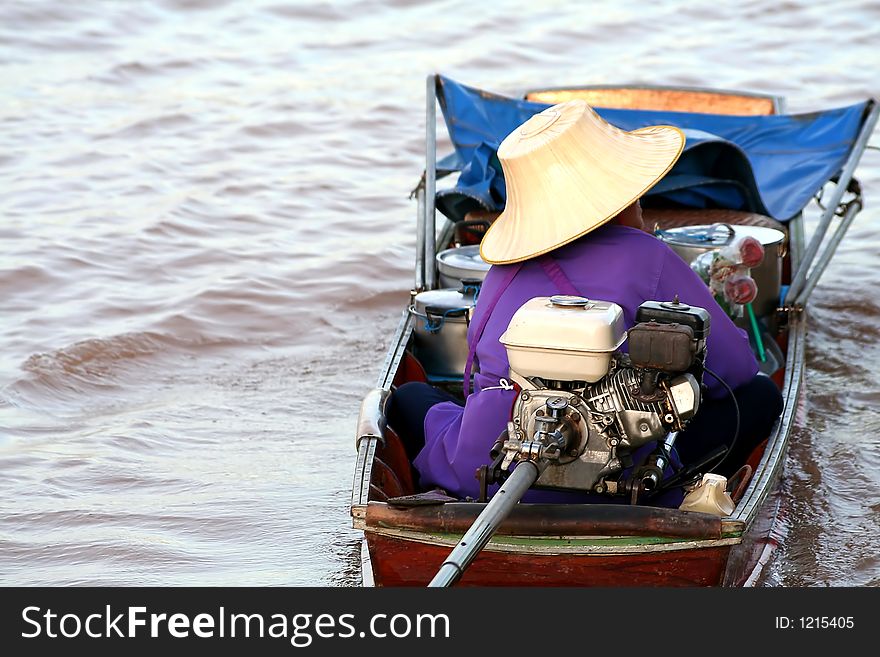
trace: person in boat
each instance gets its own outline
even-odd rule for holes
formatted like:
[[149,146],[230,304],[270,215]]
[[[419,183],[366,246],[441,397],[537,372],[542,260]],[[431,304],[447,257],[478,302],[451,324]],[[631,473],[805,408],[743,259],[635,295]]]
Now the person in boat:
[[[685,137],[677,127],[655,126],[627,133],[605,122],[582,100],[559,104],[531,118],[505,138],[498,150],[507,189],[507,205],[481,241],[481,256],[493,265],[485,278],[468,332],[468,343],[478,365],[471,392],[463,404],[447,393],[425,383],[406,383],[395,391],[389,402],[388,421],[401,437],[425,488],[439,487],[458,497],[477,497],[476,468],[488,462],[488,451],[508,423],[516,393],[508,383],[509,367],[506,350],[499,340],[516,310],[532,297],[571,294],[618,303],[622,308],[627,329],[634,324],[635,310],[646,300],[668,301],[677,296],[682,302],[707,309],[712,317],[706,365],[734,390],[740,414],[740,433],[724,464],[729,472],[738,468],[768,433],[782,409],[781,393],[770,379],[760,373],[746,336],[718,305],[703,281],[667,245],[644,230],[639,198],[669,171],[683,150]],[[697,414],[675,445],[682,463],[695,463],[718,446],[732,443],[736,409],[724,385],[710,376],[703,377],[708,390]]]

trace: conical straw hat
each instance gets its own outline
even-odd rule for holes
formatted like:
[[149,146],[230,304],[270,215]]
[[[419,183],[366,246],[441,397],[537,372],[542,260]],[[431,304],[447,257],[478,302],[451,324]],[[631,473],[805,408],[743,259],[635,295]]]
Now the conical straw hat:
[[611,125],[600,117],[583,100],[572,100],[551,107],[533,116],[507,136],[498,148],[498,156],[503,168],[507,192],[507,206],[482,239],[480,251],[483,259],[492,264],[514,263],[543,254],[570,242],[604,224],[644,194],[669,171],[683,150],[685,139],[680,129],[670,126],[654,126],[627,132]]

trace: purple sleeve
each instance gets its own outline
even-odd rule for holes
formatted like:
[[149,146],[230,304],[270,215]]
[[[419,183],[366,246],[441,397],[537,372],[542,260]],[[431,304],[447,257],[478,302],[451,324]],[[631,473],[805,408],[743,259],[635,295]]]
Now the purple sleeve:
[[477,496],[478,484],[475,476],[478,466],[489,464],[489,452],[492,445],[506,427],[516,394],[513,390],[489,389],[469,395],[464,408],[452,402],[441,403],[430,408],[425,419],[426,444],[413,463],[421,475],[421,484],[426,487],[437,486],[460,495]]
[[[746,332],[737,327],[716,302],[708,287],[672,249],[667,251],[656,293],[656,300],[663,301],[670,300],[677,294],[682,302],[705,308],[711,315],[710,335],[708,340],[706,366],[726,381],[731,388],[736,388],[752,379],[758,372],[757,361],[751,350]],[[709,396],[715,398],[726,396],[726,390],[713,376],[707,375],[703,379],[709,389]]]
[[[452,402],[437,404],[428,410],[424,423],[426,444],[413,462],[421,477],[420,483],[424,487],[438,486],[458,496],[477,496],[478,484],[475,475],[478,466],[489,464],[489,452],[492,445],[506,427],[515,397],[515,392],[498,388],[500,377],[508,377],[505,348],[495,340],[487,339],[484,332],[478,348],[479,370],[474,377],[474,389],[468,397],[464,407]],[[504,268],[492,267],[486,277],[474,317],[468,329],[468,344],[473,344],[483,312],[491,312],[490,301],[503,281]],[[496,375],[493,369],[500,370]]]

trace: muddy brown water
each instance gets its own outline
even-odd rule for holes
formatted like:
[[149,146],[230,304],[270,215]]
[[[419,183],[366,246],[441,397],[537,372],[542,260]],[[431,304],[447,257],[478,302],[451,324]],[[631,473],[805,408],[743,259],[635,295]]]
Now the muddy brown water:
[[[742,89],[786,95],[792,112],[844,105],[880,93],[880,6],[872,2],[640,2],[574,3],[503,0],[480,6],[457,0],[423,3],[344,0],[339,2],[171,0],[143,3],[9,0],[0,6],[0,487],[0,584],[357,585],[359,581],[359,539],[348,518],[357,405],[375,379],[412,280],[415,208],[407,197],[423,166],[424,75],[436,70],[473,85],[513,94],[529,87],[581,83],[641,82]],[[761,581],[770,585],[880,585],[880,364],[877,250],[880,245],[880,152],[868,151],[859,170],[867,204],[816,293],[811,307],[807,415],[799,426],[786,468],[784,540]]]

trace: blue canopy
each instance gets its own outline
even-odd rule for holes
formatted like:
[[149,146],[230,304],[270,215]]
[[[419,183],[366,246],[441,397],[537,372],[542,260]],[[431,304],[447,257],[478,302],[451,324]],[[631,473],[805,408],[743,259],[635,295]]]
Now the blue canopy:
[[[800,212],[821,187],[840,172],[854,144],[871,100],[856,105],[807,114],[756,116],[734,116],[677,112],[594,108],[604,119],[626,131],[652,125],[673,125],[683,129],[687,139],[684,153],[670,172],[646,196],[646,201],[659,199],[688,207],[717,207],[756,212],[785,222]],[[506,135],[535,113],[549,105],[513,99],[464,86],[448,78],[439,77],[438,97],[456,153],[438,163],[438,171],[461,171],[455,188],[437,193],[437,208],[452,219],[460,219],[473,209],[502,210],[505,203],[505,188],[502,170],[495,151]]]

